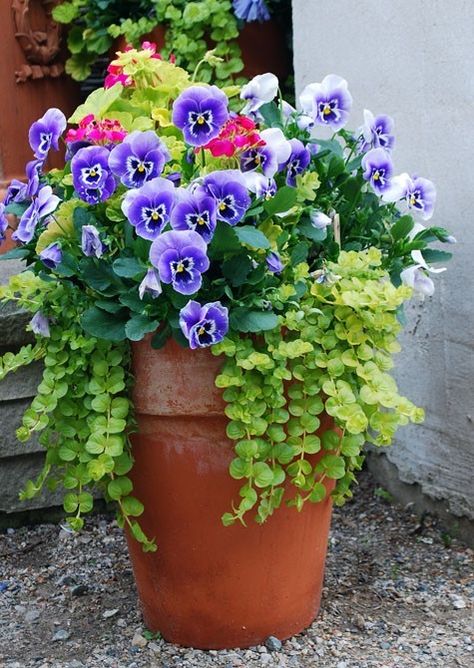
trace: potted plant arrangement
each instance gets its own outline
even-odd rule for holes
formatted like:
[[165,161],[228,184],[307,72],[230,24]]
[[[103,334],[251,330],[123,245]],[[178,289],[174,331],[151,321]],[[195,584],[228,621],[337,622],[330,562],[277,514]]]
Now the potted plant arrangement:
[[[90,76],[96,63],[100,64],[110,51],[124,46],[129,43],[137,47],[145,38],[157,43],[164,57],[173,56],[179,66],[192,71],[211,47],[221,59],[214,68],[205,63],[200,69],[200,81],[210,82],[212,77],[223,83],[229,83],[239,77],[252,76],[270,69],[283,79],[291,72],[290,50],[285,35],[291,28],[291,3],[285,0],[201,0],[194,2],[183,0],[102,0],[93,4],[86,0],[67,0],[54,7],[53,14],[56,20],[71,26],[68,33],[68,45],[70,56],[66,63],[66,70],[75,80],[82,81]],[[264,41],[265,49],[260,48]]]
[[[81,530],[84,515],[92,510],[95,488],[117,504],[119,522],[125,528],[146,623],[168,640],[195,647],[210,648],[255,645],[271,634],[284,638],[308,626],[318,611],[332,503],[343,504],[362,464],[364,442],[388,446],[398,426],[423,420],[423,411],[401,395],[390,373],[403,319],[403,305],[414,293],[433,294],[433,262],[448,259],[449,253],[429,247],[432,242],[454,242],[444,229],[428,225],[435,202],[435,186],[425,178],[393,174],[391,151],[394,140],[391,118],[365,112],[363,126],[354,134],[345,128],[352,102],[346,81],[332,74],[302,90],[297,111],[278,96],[278,80],[273,74],[260,75],[241,88],[210,86],[158,56],[152,43],[128,50],[111,63],[109,88],[96,90],[69,120],[66,167],[45,172],[41,169],[49,151],[56,148],[66,129],[66,117],[54,108],[32,125],[28,138],[37,163],[26,184],[13,182],[1,207],[1,233],[7,226],[6,212],[20,217],[14,236],[20,246],[5,256],[24,259],[26,268],[1,289],[2,300],[15,300],[32,314],[30,326],[37,342],[1,358],[0,377],[40,358],[45,362],[42,381],[17,433],[21,442],[38,432],[46,453],[44,472],[24,486],[23,499],[36,494],[44,483],[65,488],[64,505],[71,528]],[[331,140],[314,137],[318,128],[331,128]],[[204,61],[217,64],[212,51]]]

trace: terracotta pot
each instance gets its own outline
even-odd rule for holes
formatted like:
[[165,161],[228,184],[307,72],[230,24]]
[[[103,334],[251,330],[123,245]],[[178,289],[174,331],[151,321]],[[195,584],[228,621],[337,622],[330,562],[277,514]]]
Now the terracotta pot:
[[[152,350],[149,339],[133,345],[133,364],[136,381],[134,398],[139,430],[133,439],[134,466],[132,473],[135,495],[145,504],[145,512],[140,519],[145,532],[157,538],[157,553],[143,553],[140,546],[128,536],[128,543],[145,623],[152,631],[160,631],[167,641],[202,649],[214,649],[252,646],[262,642],[271,634],[283,639],[301,631],[311,623],[319,609],[331,510],[330,500],[317,504],[306,504],[302,512],[283,506],[263,525],[257,525],[249,515],[247,528],[240,525],[224,527],[220,518],[231,506],[232,499],[237,500],[240,483],[229,476],[228,467],[233,455],[232,443],[227,439],[223,399],[213,383],[222,361],[207,350],[188,351],[171,341],[161,350]],[[325,428],[332,426],[327,415],[323,420]]]

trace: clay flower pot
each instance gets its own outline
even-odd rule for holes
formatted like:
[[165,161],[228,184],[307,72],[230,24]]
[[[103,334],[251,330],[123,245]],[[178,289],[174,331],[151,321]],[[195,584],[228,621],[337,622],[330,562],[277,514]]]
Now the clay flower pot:
[[[240,525],[223,527],[220,517],[238,497],[239,482],[229,477],[228,468],[234,450],[225,433],[226,421],[221,393],[213,383],[222,361],[207,350],[186,351],[171,340],[160,350],[153,350],[148,339],[133,345],[133,367],[136,381],[134,395],[138,432],[133,438],[134,467],[132,472],[135,494],[146,506],[140,521],[145,532],[156,537],[158,548],[156,553],[143,553],[140,545],[128,536],[129,548],[145,623],[152,631],[160,631],[167,641],[196,648],[215,649],[252,646],[261,643],[270,635],[283,639],[301,631],[311,623],[319,609],[331,512],[330,499],[318,504],[306,504],[302,512],[283,506],[263,525],[256,524],[249,513],[247,528]],[[330,426],[329,417],[322,418],[324,428]]]

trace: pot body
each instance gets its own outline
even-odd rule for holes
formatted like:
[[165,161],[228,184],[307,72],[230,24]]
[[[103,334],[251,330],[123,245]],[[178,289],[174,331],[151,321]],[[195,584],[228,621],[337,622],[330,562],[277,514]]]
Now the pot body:
[[207,350],[186,351],[170,340],[162,350],[153,350],[148,339],[133,345],[133,363],[136,382],[134,394],[138,431],[133,438],[134,467],[131,473],[135,494],[146,506],[140,521],[146,533],[157,540],[158,552],[145,554],[131,536],[127,538],[145,623],[152,631],[159,631],[167,641],[196,648],[215,649],[252,646],[261,643],[270,635],[283,639],[300,631],[311,623],[319,609],[331,512],[330,499],[318,504],[306,504],[301,513],[283,504],[263,525],[256,524],[250,512],[246,528],[238,524],[225,528],[221,522],[222,514],[231,509],[232,500],[237,501],[240,482],[229,477],[228,466],[233,457],[233,447],[225,432],[227,420],[220,391],[213,384],[222,361]]

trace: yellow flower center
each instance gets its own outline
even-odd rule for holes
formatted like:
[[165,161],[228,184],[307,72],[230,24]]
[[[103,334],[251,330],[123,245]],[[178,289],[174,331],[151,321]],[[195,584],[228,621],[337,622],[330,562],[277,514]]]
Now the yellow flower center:
[[199,217],[197,221],[197,224],[201,226],[204,225],[205,225],[205,220],[201,217]]
[[373,175],[373,180],[376,181],[380,179],[379,171],[377,169]]
[[255,164],[258,165],[261,163],[261,159],[260,155],[257,154],[255,157]]
[[144,164],[140,163],[137,169],[138,172],[143,173],[145,170]]
[[90,172],[90,176],[95,177],[97,173],[95,169],[91,169]]
[[205,120],[203,116],[201,115],[199,115],[197,119],[197,123],[200,125],[201,125],[205,123]]
[[227,208],[225,203],[223,201],[221,204],[220,202],[219,209],[221,211],[225,211],[226,209]]
[[324,107],[323,111],[323,115],[327,116],[327,115],[331,114],[331,109],[328,103]]
[[182,273],[184,270],[184,266],[182,262],[179,262],[176,268],[176,273]]
[[205,332],[205,331],[204,327],[201,326],[198,331],[198,335],[200,336],[204,334]]
[[157,219],[158,221],[159,216],[157,212],[155,211],[154,210],[151,216],[152,220],[156,221]]
[[411,205],[415,205],[417,200],[416,201],[416,197],[413,193],[410,197],[410,203]]

